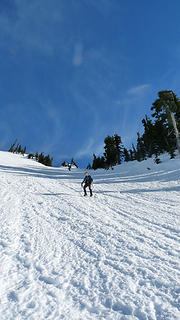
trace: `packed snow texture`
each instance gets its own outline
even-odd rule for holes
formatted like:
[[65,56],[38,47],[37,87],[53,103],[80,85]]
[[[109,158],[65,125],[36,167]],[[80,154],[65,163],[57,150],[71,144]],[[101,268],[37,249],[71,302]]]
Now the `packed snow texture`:
[[0,152],[0,320],[37,320],[41,319],[88,320],[102,319],[113,320],[176,320],[180,318],[179,252],[180,176],[180,159],[168,160],[168,156],[162,156],[163,163],[156,165],[151,158],[141,163],[134,162],[123,164],[110,171],[97,170],[91,173],[94,179],[93,196],[84,198],[81,187],[84,171],[73,168],[70,173],[66,168],[48,168],[25,157],[4,152]]

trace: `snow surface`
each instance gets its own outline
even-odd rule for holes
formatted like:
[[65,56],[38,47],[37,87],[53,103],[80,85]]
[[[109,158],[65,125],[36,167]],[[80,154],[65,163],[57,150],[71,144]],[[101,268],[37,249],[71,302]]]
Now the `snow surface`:
[[176,320],[180,318],[179,252],[180,176],[180,159],[168,160],[167,156],[162,157],[163,163],[156,165],[151,158],[141,163],[134,162],[122,165],[108,172],[100,170],[92,173],[94,180],[94,196],[84,198],[80,184],[83,178],[83,171],[75,168],[70,172],[66,169],[45,167],[25,157],[4,152],[0,152],[0,320],[7,320],[22,319],[29,320],[50,319],[81,320],[95,319],[122,320]]

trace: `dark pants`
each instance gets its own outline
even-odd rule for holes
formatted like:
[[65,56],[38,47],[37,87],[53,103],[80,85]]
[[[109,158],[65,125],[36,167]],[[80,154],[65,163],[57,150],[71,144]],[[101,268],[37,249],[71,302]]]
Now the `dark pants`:
[[86,188],[89,187],[90,192],[90,196],[92,196],[92,193],[91,184],[86,184],[85,182],[84,189],[84,195],[87,195]]

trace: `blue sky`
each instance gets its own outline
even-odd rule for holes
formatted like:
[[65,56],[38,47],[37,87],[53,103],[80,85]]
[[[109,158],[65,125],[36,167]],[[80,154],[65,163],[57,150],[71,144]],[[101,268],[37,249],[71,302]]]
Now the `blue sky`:
[[29,152],[43,151],[52,155],[56,164],[73,156],[82,167],[92,159],[92,152],[99,154],[103,152],[103,140],[107,134],[113,135],[116,131],[121,136],[124,144],[129,147],[136,139],[136,132],[142,130],[141,119],[148,113],[152,103],[157,98],[157,92],[163,89],[172,89],[180,97],[180,0],[155,0],[148,1],[140,0],[30,0],[0,0],[0,150],[6,150],[16,137],[22,144],[27,146]]

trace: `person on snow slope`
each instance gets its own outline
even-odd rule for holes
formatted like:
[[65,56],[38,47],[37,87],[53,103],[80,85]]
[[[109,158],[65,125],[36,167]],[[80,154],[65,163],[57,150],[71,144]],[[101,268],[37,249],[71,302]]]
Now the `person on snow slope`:
[[[87,196],[86,188],[89,187],[90,192],[90,196],[92,196],[92,184],[93,180],[91,176],[90,176],[88,172],[85,172],[85,176],[83,182],[82,180],[81,186],[83,187],[84,191],[84,196]],[[84,183],[84,187],[83,185]]]

